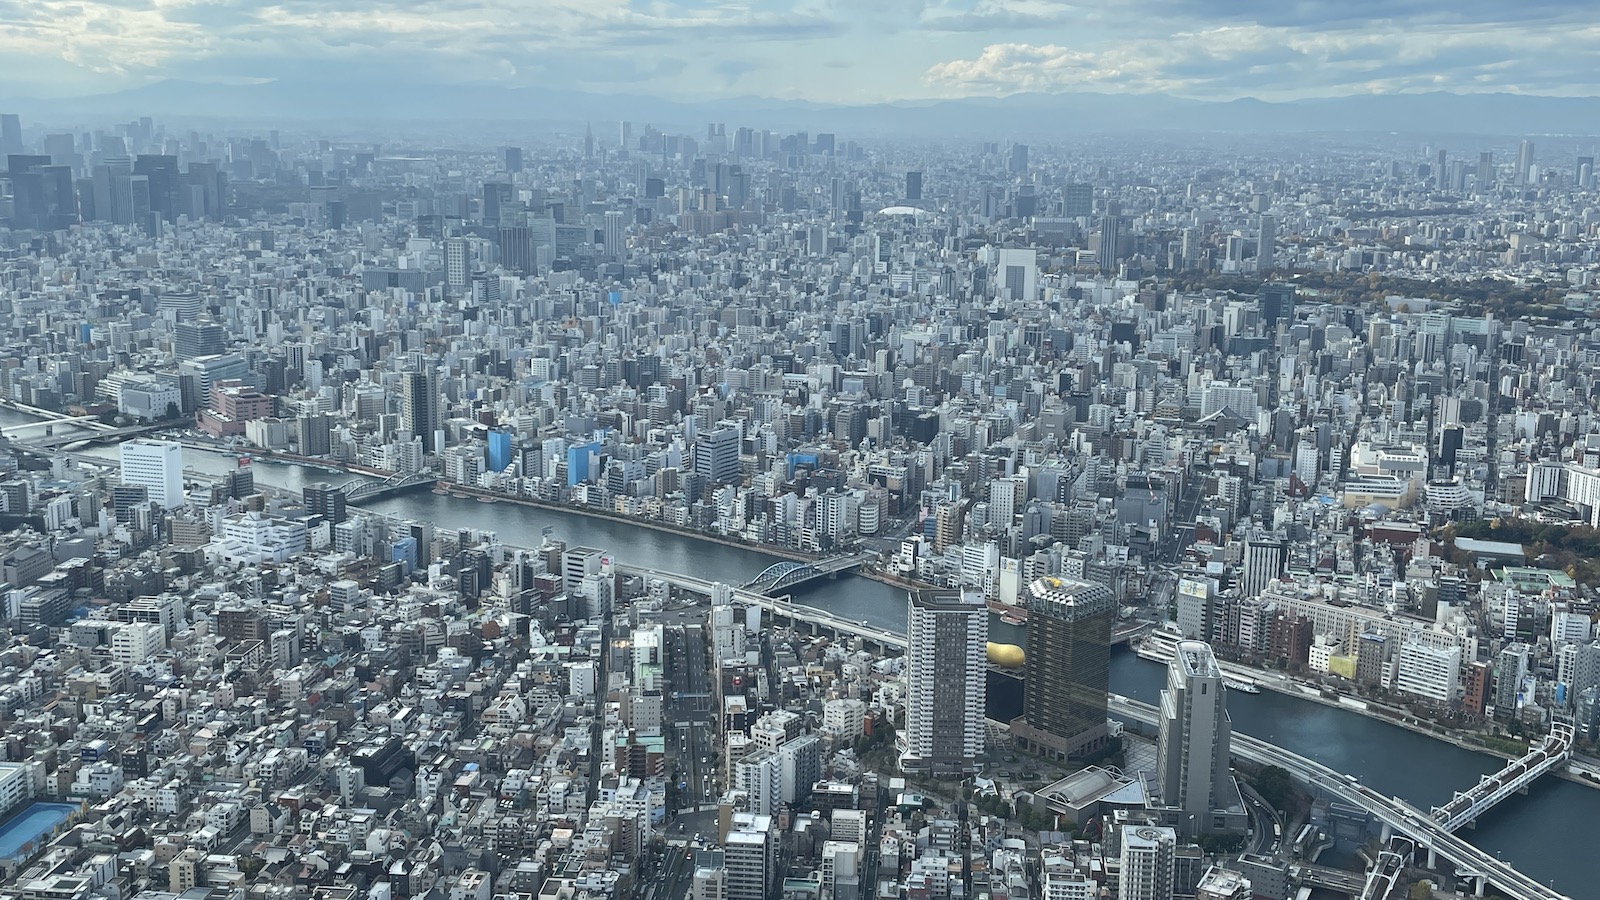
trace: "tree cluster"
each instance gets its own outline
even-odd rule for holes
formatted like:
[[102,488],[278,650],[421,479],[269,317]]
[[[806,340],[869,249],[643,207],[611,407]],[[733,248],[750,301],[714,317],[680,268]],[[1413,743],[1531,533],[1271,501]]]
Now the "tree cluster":
[[1282,767],[1270,765],[1263,767],[1256,777],[1254,786],[1258,794],[1275,809],[1287,815],[1294,790],[1292,779],[1289,772]]

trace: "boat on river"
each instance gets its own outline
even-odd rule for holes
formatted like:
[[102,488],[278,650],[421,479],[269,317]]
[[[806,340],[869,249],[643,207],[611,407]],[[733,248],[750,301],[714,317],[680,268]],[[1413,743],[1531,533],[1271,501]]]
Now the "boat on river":
[[1173,624],[1166,623],[1149,631],[1134,646],[1135,653],[1143,659],[1164,664],[1170,663],[1175,654],[1175,647],[1182,637]]
[[1223,681],[1224,686],[1231,690],[1249,694],[1260,694],[1260,688],[1252,682],[1243,679],[1232,677],[1225,677]]

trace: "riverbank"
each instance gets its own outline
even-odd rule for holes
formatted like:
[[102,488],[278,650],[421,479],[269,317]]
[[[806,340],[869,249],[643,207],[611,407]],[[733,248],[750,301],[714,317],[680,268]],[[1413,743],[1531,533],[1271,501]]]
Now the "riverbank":
[[[779,545],[746,541],[649,519],[631,517],[610,511],[572,504],[552,503],[517,494],[510,494],[440,479],[436,485],[443,490],[501,502],[508,502],[553,512],[565,512],[650,529],[732,548],[753,551],[797,562],[816,562],[823,554],[808,553]],[[396,473],[349,462],[321,457],[312,457],[251,447],[235,448],[208,445],[188,440],[178,442],[191,449],[223,455],[237,455],[328,471],[362,475],[381,479],[393,477]],[[860,575],[894,586],[915,589],[931,588],[935,586],[862,568]]]
[[320,457],[309,457],[252,447],[233,448],[224,446],[213,447],[199,442],[185,440],[178,442],[187,448],[224,455],[232,455],[273,462],[302,466],[332,473],[357,474],[382,479],[393,477],[397,473],[363,465]]
[[[618,513],[577,505],[542,501],[522,495],[499,492],[449,481],[440,478],[436,485],[445,491],[501,502],[508,502],[548,511],[569,513],[641,527],[737,549],[748,550],[800,562],[814,562],[822,556],[775,545],[744,541],[648,519],[634,518]],[[236,450],[220,447],[214,448],[184,442],[194,449],[226,455],[231,453],[318,469],[383,478],[392,477],[395,473],[347,462],[317,457],[302,457],[297,455],[253,448]]]
[[[1354,713],[1373,720],[1393,725],[1416,734],[1451,744],[1461,749],[1509,761],[1520,758],[1522,753],[1514,754],[1475,740],[1471,733],[1452,732],[1419,719],[1404,710],[1384,704],[1336,693],[1330,698],[1320,686],[1292,680],[1278,671],[1243,666],[1233,663],[1221,663],[1224,674],[1247,677],[1258,687],[1288,697],[1315,702],[1321,705]],[[1592,772],[1586,767],[1563,766],[1553,771],[1557,777],[1595,789],[1600,789],[1600,772]]]
[[744,541],[648,519],[630,517],[623,514],[587,507],[561,503],[551,503],[524,496],[503,493],[441,480],[436,484],[450,493],[459,493],[478,498],[485,498],[555,512],[564,512],[644,528],[732,548],[761,553],[799,562],[813,562],[821,557],[816,554],[810,554],[776,545]]
[[66,420],[76,418],[72,413],[45,409],[26,404],[6,398],[0,398],[0,407],[33,417],[40,422],[49,422]]
[[937,585],[900,577],[864,565],[856,572],[860,576],[892,587],[903,588],[909,591],[938,589]]

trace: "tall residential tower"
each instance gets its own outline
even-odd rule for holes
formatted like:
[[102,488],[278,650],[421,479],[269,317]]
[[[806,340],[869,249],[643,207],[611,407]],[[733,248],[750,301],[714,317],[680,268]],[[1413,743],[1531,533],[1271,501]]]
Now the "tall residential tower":
[[1158,778],[1165,807],[1182,809],[1180,820],[1188,836],[1211,829],[1210,812],[1224,806],[1229,775],[1231,724],[1226,707],[1226,686],[1210,645],[1200,641],[1186,640],[1178,642],[1168,669],[1167,687],[1161,693],[1159,729]]
[[435,432],[442,426],[440,393],[437,373],[432,371],[407,373],[403,376],[402,417],[405,427],[415,436],[421,439],[424,450],[429,452],[438,451]]
[[927,772],[936,776],[976,773],[977,759],[984,746],[988,610],[980,593],[945,590],[919,590],[910,592],[908,612],[908,697],[905,729],[900,738],[900,767],[905,770]]

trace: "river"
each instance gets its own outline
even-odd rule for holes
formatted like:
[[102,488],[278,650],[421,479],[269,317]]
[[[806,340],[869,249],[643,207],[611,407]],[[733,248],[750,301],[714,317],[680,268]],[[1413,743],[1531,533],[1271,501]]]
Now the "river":
[[[1501,761],[1352,712],[1270,692],[1248,695],[1233,692],[1228,705],[1236,729],[1355,776],[1374,789],[1428,809],[1477,781],[1479,775],[1499,768]],[[616,521],[501,502],[490,504],[420,491],[381,499],[363,507],[379,513],[431,522],[440,527],[494,530],[505,543],[536,547],[546,526],[570,545],[588,545],[615,553],[624,563],[740,584],[779,559],[755,551],[699,541],[683,535],[635,527]],[[1586,856],[1592,840],[1589,828],[1600,821],[1600,791],[1548,776],[1533,786],[1528,795],[1509,799],[1463,837],[1576,899],[1600,898],[1595,878],[1600,865]],[[855,575],[810,584],[796,593],[797,601],[831,610],[845,618],[903,632],[907,621],[904,591]],[[1147,702],[1157,702],[1165,668],[1121,649],[1112,656],[1111,690]],[[255,477],[263,483],[295,490],[316,480],[337,483],[356,477],[301,466],[262,461],[255,464]],[[185,450],[185,466],[213,473],[225,471],[233,462],[224,455]],[[0,409],[0,427],[31,420],[24,414]],[[115,448],[99,448],[92,455],[115,461]],[[994,636],[1016,641],[1013,629]]]

